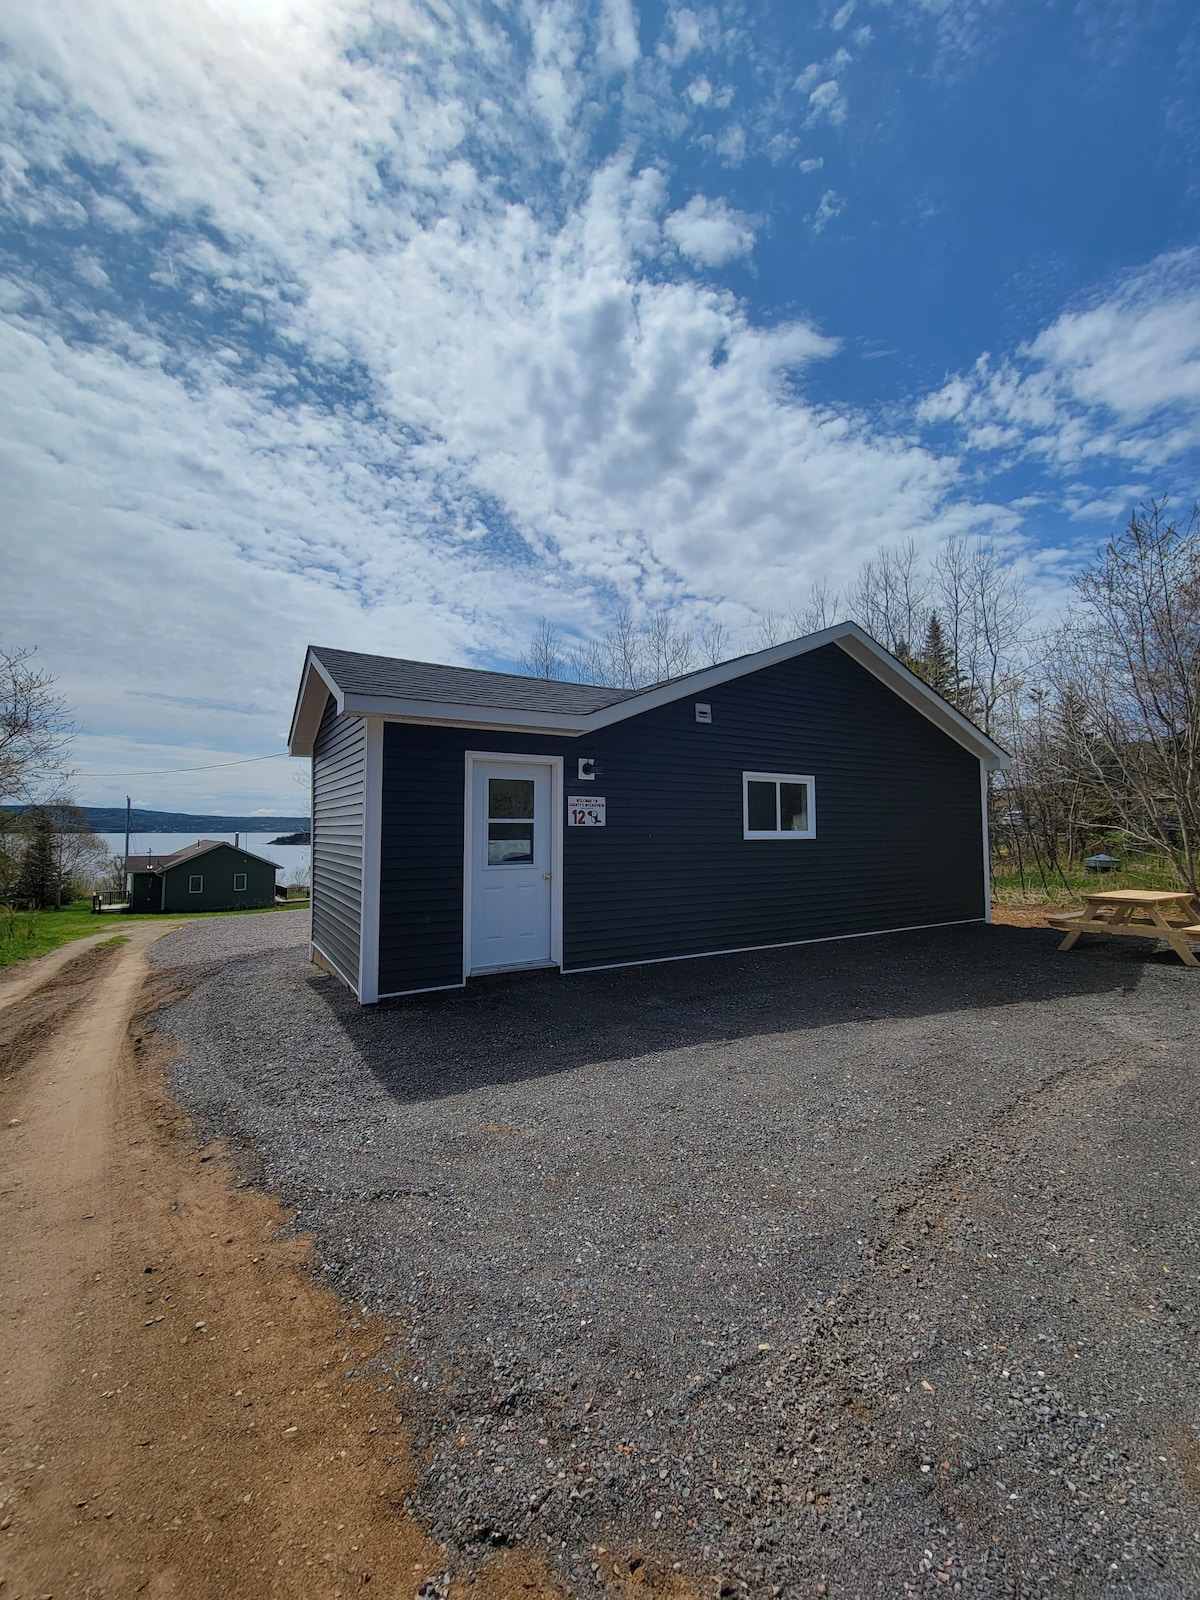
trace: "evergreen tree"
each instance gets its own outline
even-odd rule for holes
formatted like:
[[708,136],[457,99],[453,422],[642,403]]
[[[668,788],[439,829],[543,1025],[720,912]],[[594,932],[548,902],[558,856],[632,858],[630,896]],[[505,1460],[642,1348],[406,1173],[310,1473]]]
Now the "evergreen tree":
[[931,687],[948,699],[953,699],[956,686],[956,675],[951,651],[940,620],[935,610],[929,613],[923,651],[924,677]]
[[16,899],[38,909],[57,903],[60,897],[61,886],[53,818],[45,811],[38,808],[24,815],[29,837],[22,856],[16,887]]
[[976,716],[978,709],[978,698],[970,684],[955,663],[953,651],[937,612],[932,610],[929,614],[921,654],[904,663],[956,708],[968,716]]

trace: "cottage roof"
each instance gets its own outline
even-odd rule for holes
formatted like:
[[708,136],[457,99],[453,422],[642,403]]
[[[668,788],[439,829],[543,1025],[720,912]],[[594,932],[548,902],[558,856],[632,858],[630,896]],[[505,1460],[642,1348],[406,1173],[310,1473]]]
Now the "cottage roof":
[[312,656],[325,667],[338,685],[345,693],[503,709],[585,714],[638,695],[638,689],[617,689],[359,653],[322,647],[313,649]]
[[810,635],[639,689],[616,689],[363,654],[320,647],[308,648],[289,739],[291,754],[309,757],[327,701],[332,694],[339,714],[382,717],[388,720],[579,736],[686,696],[701,695],[718,685],[828,645],[839,648],[992,769],[1009,765],[1008,755],[998,744],[853,622],[844,622]]
[[226,840],[200,840],[179,850],[166,854],[149,854],[129,855],[126,870],[130,872],[153,872],[158,874],[217,849],[225,847],[236,850],[240,854],[278,869],[278,864],[239,845],[235,846]]

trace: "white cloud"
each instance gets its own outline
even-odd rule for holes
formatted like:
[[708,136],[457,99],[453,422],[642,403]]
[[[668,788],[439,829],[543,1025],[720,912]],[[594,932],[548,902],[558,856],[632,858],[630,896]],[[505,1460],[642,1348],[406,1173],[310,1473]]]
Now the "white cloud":
[[[958,462],[853,412],[812,404],[807,377],[839,344],[804,321],[758,327],[740,301],[693,273],[750,255],[755,222],[723,200],[697,195],[668,216],[665,162],[593,153],[589,131],[613,103],[597,72],[641,72],[632,7],[609,5],[596,28],[574,0],[512,8],[502,22],[396,5],[383,20],[359,0],[217,0],[150,11],[137,0],[46,0],[6,15],[8,54],[0,58],[0,134],[12,150],[3,191],[28,228],[41,217],[73,230],[72,275],[27,265],[0,287],[0,434],[6,491],[7,596],[112,763],[121,736],[254,754],[283,733],[303,645],[311,640],[445,660],[511,659],[539,612],[586,630],[614,592],[639,604],[720,605],[734,626],[825,573],[836,584],[881,543],[997,524],[998,508],[958,502]],[[673,12],[669,47],[680,61],[701,47],[701,20],[683,7]],[[203,703],[240,700],[261,710],[230,721]],[[813,224],[823,227],[842,202],[828,189]]]
[[810,125],[825,120],[835,125],[841,125],[846,119],[846,101],[842,94],[838,80],[835,78],[826,80],[816,85],[808,95],[809,115],[808,120]]
[[918,419],[927,423],[954,422],[971,449],[1037,455],[1064,467],[1104,456],[1157,469],[1200,445],[1200,252],[1171,254],[1129,278],[1091,306],[1065,312],[1011,358],[996,360],[985,353],[968,374],[957,375],[917,406]]
[[639,59],[640,51],[637,23],[631,0],[601,0],[600,23],[600,37],[596,56],[602,70],[608,73],[629,71]]
[[694,11],[686,7],[672,7],[668,16],[673,36],[670,43],[664,42],[660,48],[664,56],[674,64],[679,65],[691,54],[701,47],[703,40],[703,26],[699,17]]
[[812,218],[812,226],[815,232],[822,233],[828,224],[844,211],[844,201],[834,190],[828,189],[822,195],[816,212]]
[[744,127],[738,122],[730,122],[715,138],[712,145],[727,167],[737,167],[744,162],[747,152],[747,139]]
[[1145,483],[1111,485],[1098,495],[1089,487],[1075,486],[1064,497],[1063,504],[1071,520],[1079,522],[1104,522],[1111,525],[1122,519],[1145,498],[1149,490]]
[[682,209],[669,215],[664,222],[664,231],[682,253],[690,259],[707,266],[719,266],[739,256],[749,254],[753,247],[755,234],[750,219],[743,214],[728,207],[723,199],[712,200],[695,194]]

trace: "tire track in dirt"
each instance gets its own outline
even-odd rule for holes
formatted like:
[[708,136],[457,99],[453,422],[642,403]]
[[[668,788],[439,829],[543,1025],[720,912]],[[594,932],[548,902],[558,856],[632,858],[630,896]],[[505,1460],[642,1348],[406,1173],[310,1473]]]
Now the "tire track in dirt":
[[91,998],[93,985],[115,958],[119,945],[108,941],[74,955],[71,962],[58,962],[41,984],[33,987],[24,986],[8,998],[0,998],[0,1081],[14,1072],[46,1043],[49,1034],[58,1030],[83,1003]]
[[35,1016],[41,1046],[0,1089],[3,1368],[0,1372],[0,1576],[5,1600],[137,1594],[248,1600],[270,1596],[411,1595],[478,1595],[491,1600],[562,1594],[552,1577],[520,1553],[505,1553],[470,1574],[449,1574],[445,1555],[404,1507],[414,1475],[383,1324],[349,1314],[313,1277],[306,1241],[279,1236],[288,1217],[272,1200],[237,1184],[221,1153],[190,1145],[186,1120],[166,1094],[158,1042],[128,1019],[167,997],[144,986],[144,949],[161,930],[142,927],[122,946],[91,952],[76,966],[79,982],[46,984],[12,1008],[15,1028]]

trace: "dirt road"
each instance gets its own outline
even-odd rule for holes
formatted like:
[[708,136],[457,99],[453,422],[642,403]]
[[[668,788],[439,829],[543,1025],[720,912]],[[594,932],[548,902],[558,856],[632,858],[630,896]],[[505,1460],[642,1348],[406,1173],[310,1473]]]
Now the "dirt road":
[[311,1276],[305,1244],[278,1236],[285,1217],[271,1201],[235,1183],[219,1153],[195,1150],[135,1018],[153,999],[143,952],[161,930],[139,925],[125,941],[54,959],[0,996],[0,1590],[3,1600],[135,1594],[250,1600],[267,1596],[414,1595],[427,1583],[489,1597],[557,1593],[551,1580],[507,1557],[452,1582],[443,1575],[445,1556],[404,1509],[412,1474],[403,1422],[379,1356],[391,1339],[385,1329],[350,1316]]

